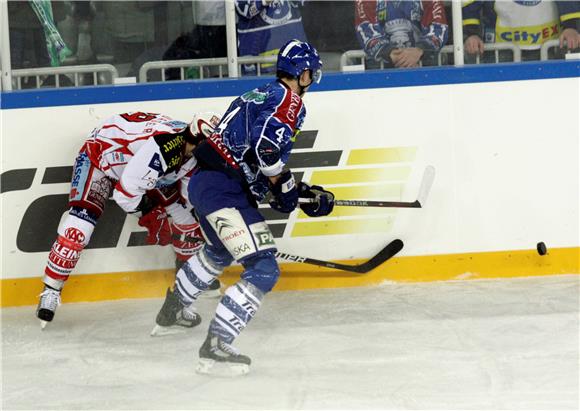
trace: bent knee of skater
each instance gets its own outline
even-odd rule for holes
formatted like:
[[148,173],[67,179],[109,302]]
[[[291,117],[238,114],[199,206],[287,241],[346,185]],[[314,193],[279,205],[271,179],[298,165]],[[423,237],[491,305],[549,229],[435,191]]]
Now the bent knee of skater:
[[233,262],[233,258],[228,251],[224,248],[215,247],[207,243],[205,243],[199,251],[200,257],[201,259],[206,261],[210,264],[216,269],[223,271],[224,268],[229,266]]
[[73,206],[59,225],[58,230],[58,234],[64,238],[83,245],[84,246],[88,245],[94,231],[97,219],[86,213],[83,213]]
[[246,258],[241,262],[246,270],[242,273],[241,278],[251,283],[264,293],[270,292],[277,282],[280,274],[280,270],[273,252],[259,252],[257,255]]

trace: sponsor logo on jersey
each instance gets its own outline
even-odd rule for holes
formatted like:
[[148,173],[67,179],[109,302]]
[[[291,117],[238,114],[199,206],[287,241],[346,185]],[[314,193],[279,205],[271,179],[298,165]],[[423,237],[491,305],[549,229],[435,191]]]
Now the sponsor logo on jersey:
[[232,316],[228,321],[230,324],[232,326],[239,331],[242,331],[244,328],[244,326],[240,320],[235,316]]
[[66,229],[65,234],[65,238],[69,239],[77,243],[83,243],[85,240],[85,236],[82,231],[74,227],[70,227]]
[[260,92],[256,89],[251,91],[247,92],[241,96],[241,99],[246,102],[252,102],[257,104],[261,104],[262,103],[266,100],[267,94],[268,93]]
[[552,23],[540,26],[520,27],[515,28],[509,27],[497,27],[496,29],[498,42],[505,42],[516,43],[523,46],[528,45],[539,45],[551,39],[557,38],[559,34],[559,24],[553,21]]
[[222,138],[220,134],[214,133],[206,140],[218,153],[226,162],[230,166],[235,169],[239,169],[239,166],[230,152],[228,148],[224,143]]
[[163,144],[163,149],[166,154],[172,150],[173,150],[181,148],[184,142],[184,137],[181,135],[176,135],[174,138]]
[[[60,269],[71,270],[76,266],[76,264],[80,257],[80,253],[82,248],[78,245],[72,244],[61,238],[54,243],[48,258],[50,262]],[[64,273],[67,271],[60,271]]]
[[81,199],[84,188],[87,178],[88,172],[91,166],[90,161],[86,153],[82,153],[77,157],[73,171],[73,175],[71,183],[71,189],[69,199],[72,201]]
[[158,172],[158,173],[162,173],[162,165],[161,160],[159,154],[155,153],[152,157],[149,163],[148,167]]
[[88,213],[86,209],[84,209],[72,208],[69,212],[69,214],[74,216],[93,225],[96,225],[97,221],[97,220],[94,216],[94,215]]
[[145,184],[148,189],[152,189],[156,187],[157,180],[157,176],[153,176],[151,170],[148,170],[147,173],[142,179],[145,183]]
[[223,237],[222,238],[223,241],[230,241],[247,233],[245,229],[239,229]]
[[249,251],[252,251],[251,247],[246,243],[241,244],[243,245],[237,246],[232,249],[233,257],[237,257]]
[[213,128],[215,128],[219,125],[220,119],[218,116],[212,115],[211,120],[210,118],[210,123]]
[[247,301],[243,303],[242,306],[246,310],[249,315],[254,316],[256,313],[256,308],[248,301]]
[[111,193],[112,187],[112,182],[106,177],[105,177],[93,182],[90,186],[89,192],[86,196],[86,201],[98,207],[99,211],[104,209],[106,200],[108,199]]
[[258,240],[258,246],[261,247],[269,245],[275,245],[274,238],[272,234],[269,230],[267,231],[259,232],[255,233],[256,237]]
[[124,153],[115,152],[112,152],[111,155],[113,163],[125,163]]
[[229,229],[233,228],[233,227],[230,222],[226,219],[221,217],[217,217],[215,223],[217,229],[218,234],[221,238],[222,232],[225,229]]
[[295,121],[301,106],[302,102],[300,98],[297,94],[293,93],[291,93],[291,98],[287,114],[287,119],[293,123]]

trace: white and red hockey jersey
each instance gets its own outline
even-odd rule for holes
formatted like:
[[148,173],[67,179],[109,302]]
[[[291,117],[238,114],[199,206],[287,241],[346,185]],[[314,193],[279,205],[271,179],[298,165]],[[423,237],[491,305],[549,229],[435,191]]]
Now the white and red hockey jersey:
[[128,212],[136,211],[143,195],[149,190],[156,188],[162,189],[184,178],[192,171],[196,164],[195,157],[184,158],[185,137],[183,133],[187,130],[188,124],[161,114],[138,112],[132,112],[111,116],[90,133],[84,147],[93,165],[117,182],[113,194],[113,198],[121,208]]

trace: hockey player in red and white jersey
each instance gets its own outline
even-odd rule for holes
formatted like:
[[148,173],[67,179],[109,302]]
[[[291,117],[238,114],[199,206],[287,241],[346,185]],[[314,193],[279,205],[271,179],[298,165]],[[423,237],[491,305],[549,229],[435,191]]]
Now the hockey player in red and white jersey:
[[[140,218],[138,224],[148,229],[147,244],[171,245],[175,251],[178,268],[203,244],[190,238],[202,238],[199,226],[192,213],[192,208],[186,192],[189,178],[197,162],[191,153],[199,142],[210,135],[220,119],[219,115],[212,113],[197,113],[190,124],[160,114],[139,112],[131,112],[111,116],[91,132],[75,159],[69,201],[69,212],[58,228],[58,235],[49,254],[43,280],[45,287],[40,297],[37,313],[43,327],[53,319],[64,284],[75,267],[83,250],[87,245],[108,200],[111,196],[123,210]],[[181,326],[192,327],[199,317],[185,309]],[[213,287],[219,294],[219,281]]]

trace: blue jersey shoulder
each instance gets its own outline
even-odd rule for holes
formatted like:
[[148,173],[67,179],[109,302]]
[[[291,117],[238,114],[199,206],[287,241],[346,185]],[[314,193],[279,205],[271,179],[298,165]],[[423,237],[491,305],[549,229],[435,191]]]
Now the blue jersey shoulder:
[[247,180],[254,192],[266,193],[267,189],[267,178],[281,173],[289,158],[294,137],[301,126],[305,115],[302,99],[287,86],[279,82],[275,81],[245,93],[233,101],[223,118],[218,130],[230,151],[243,170]]

